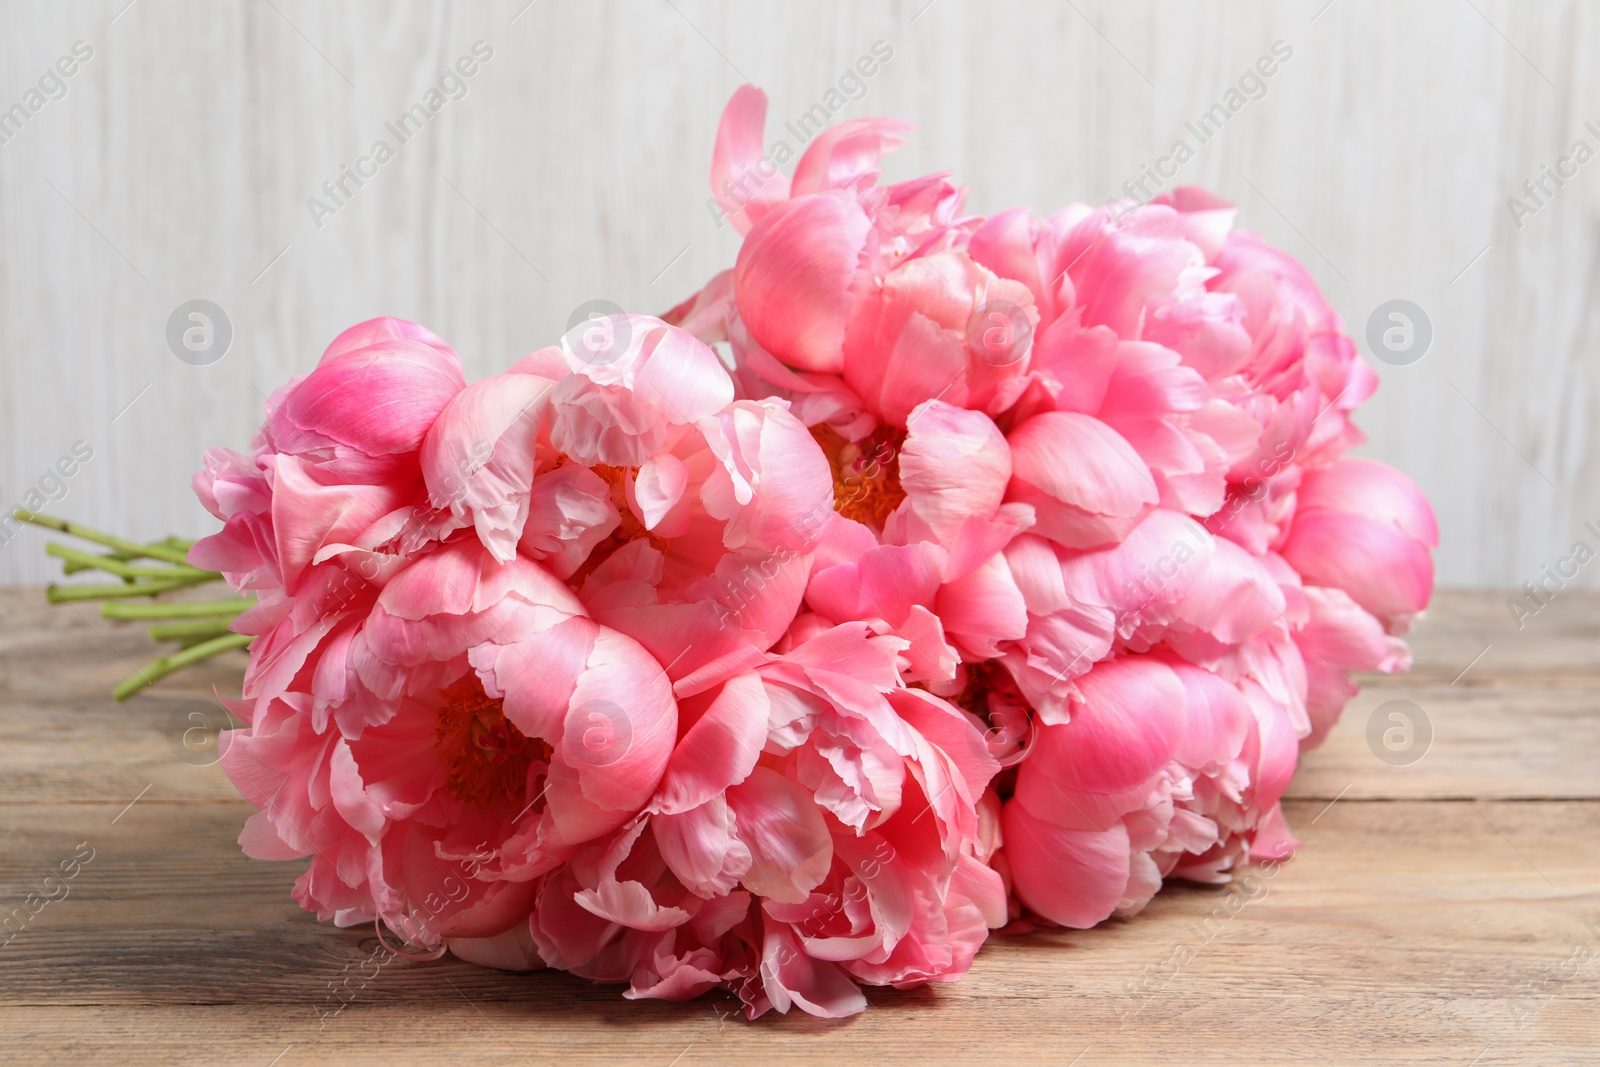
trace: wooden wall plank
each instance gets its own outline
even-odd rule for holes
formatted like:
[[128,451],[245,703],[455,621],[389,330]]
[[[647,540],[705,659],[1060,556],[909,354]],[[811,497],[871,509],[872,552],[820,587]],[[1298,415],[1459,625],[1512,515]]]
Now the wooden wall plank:
[[[715,118],[736,85],[754,79],[772,94],[773,131],[814,104],[879,40],[894,55],[837,116],[899,115],[921,128],[888,168],[894,178],[948,168],[970,185],[973,210],[1108,199],[1160,157],[1280,39],[1294,54],[1178,175],[1239,201],[1241,221],[1305,260],[1359,341],[1374,307],[1399,296],[1421,304],[1433,322],[1433,350],[1414,366],[1378,366],[1384,386],[1362,416],[1373,454],[1410,472],[1435,501],[1444,531],[1438,570],[1445,584],[1516,587],[1559,559],[1600,515],[1597,481],[1600,311],[1592,234],[1600,217],[1600,180],[1585,166],[1533,215],[1514,220],[1506,201],[1590,134],[1600,13],[1582,3],[1326,0],[1224,4],[793,0],[761,4],[493,0],[479,3],[166,0],[0,6],[0,108],[21,99],[54,60],[82,39],[95,55],[0,153],[0,497],[19,500],[78,439],[96,451],[54,508],[141,536],[208,528],[187,484],[204,446],[246,446],[266,391],[309,366],[340,328],[377,313],[401,314],[432,325],[460,348],[471,376],[485,375],[557,336],[578,304],[602,296],[637,310],[664,310],[734,258],[736,238],[704,209]],[[479,39],[496,49],[463,98],[448,105],[333,216],[314,222],[307,203]],[[231,352],[211,367],[182,364],[165,348],[164,325],[178,303],[201,296],[223,306],[236,330]],[[37,582],[52,572],[32,534],[0,551],[0,583]]]

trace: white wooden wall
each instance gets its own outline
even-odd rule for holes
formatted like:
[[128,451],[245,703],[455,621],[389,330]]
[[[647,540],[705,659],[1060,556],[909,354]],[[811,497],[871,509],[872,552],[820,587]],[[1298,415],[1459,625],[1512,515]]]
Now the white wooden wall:
[[[500,0],[487,4],[309,0],[9,0],[0,6],[0,110],[20,101],[78,40],[94,54],[0,151],[0,489],[8,508],[81,439],[95,451],[48,510],[143,537],[211,528],[187,486],[205,445],[246,446],[266,392],[312,363],[341,327],[380,313],[415,318],[445,335],[478,377],[555,338],[579,303],[602,297],[634,310],[665,310],[734,257],[737,238],[705,210],[711,141],[723,101],[746,79],[769,91],[774,122],[806,111],[880,40],[894,53],[838,116],[900,115],[920,127],[889,167],[892,178],[949,168],[970,185],[973,210],[1106,199],[1158,157],[1280,39],[1294,54],[1180,173],[1239,202],[1242,221],[1305,260],[1359,339],[1372,308],[1395,297],[1422,305],[1433,325],[1432,350],[1413,366],[1379,366],[1383,388],[1362,414],[1371,453],[1409,472],[1429,493],[1441,518],[1440,581],[1460,585],[1518,586],[1568,550],[1600,507],[1600,159],[1586,164],[1537,214],[1514,221],[1505,201],[1582,138],[1600,150],[1600,85],[1590,60],[1600,42],[1600,4],[1495,0],[1304,0],[1282,3],[904,0],[732,4],[689,0]],[[377,139],[480,39],[494,52],[454,100],[319,229],[306,202]],[[215,301],[231,318],[235,340],[220,362],[192,367],[169,352],[164,333],[173,308],[194,297]],[[0,582],[38,582],[55,571],[32,530],[0,549]]]

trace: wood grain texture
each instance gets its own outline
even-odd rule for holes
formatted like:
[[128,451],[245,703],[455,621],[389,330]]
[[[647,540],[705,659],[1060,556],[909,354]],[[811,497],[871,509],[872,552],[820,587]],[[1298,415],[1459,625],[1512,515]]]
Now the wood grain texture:
[[[371,314],[399,314],[430,324],[459,347],[471,376],[486,375],[557,336],[581,302],[603,297],[635,310],[664,310],[733,259],[738,240],[705,210],[711,144],[718,112],[736,85],[754,80],[772,94],[771,137],[817,102],[880,40],[894,55],[835,116],[896,115],[920,127],[888,167],[892,178],[948,168],[969,185],[975,212],[1027,202],[1042,210],[1119,195],[1280,39],[1294,54],[1174,179],[1205,184],[1240,203],[1241,219],[1306,262],[1361,344],[1371,311],[1393,297],[1422,305],[1433,325],[1433,348],[1419,364],[1378,367],[1384,385],[1362,414],[1372,453],[1412,474],[1435,502],[1444,532],[1438,571],[1448,585],[1518,587],[1561,558],[1599,515],[1600,289],[1600,164],[1583,166],[1532,215],[1514,220],[1506,201],[1591,134],[1600,10],[1575,0],[1523,5],[1507,0],[1308,0],[1181,4],[1157,1],[790,0],[750,5],[694,0],[510,0],[442,5],[424,0],[146,0],[45,4],[0,0],[0,109],[10,108],[78,40],[95,54],[0,153],[0,501],[19,500],[78,439],[96,451],[54,508],[143,537],[209,528],[186,486],[204,446],[246,444],[266,393],[309,365],[338,330]],[[307,204],[480,39],[496,51],[467,87],[333,216],[314,220]],[[193,297],[221,304],[236,334],[226,357],[204,368],[178,362],[164,342],[169,314]],[[41,582],[50,571],[33,533],[0,550],[0,583]],[[1593,586],[1600,568],[1584,567],[1575,580]]]
[[[990,941],[965,980],[933,990],[871,990],[872,1010],[832,1024],[797,1015],[743,1023],[726,996],[681,1005],[623,1001],[617,991],[558,974],[508,975],[449,961],[362,966],[377,946],[370,930],[340,930],[311,921],[288,897],[301,864],[247,861],[233,840],[249,810],[215,767],[178,762],[168,742],[172,710],[238,683],[238,661],[165,682],[118,707],[104,694],[127,666],[155,652],[136,630],[44,605],[36,590],[0,592],[0,911],[13,907],[82,842],[95,851],[62,898],[46,906],[0,952],[0,1063],[158,1064],[635,1063],[1035,1064],[1592,1064],[1600,1037],[1600,798],[1591,773],[1600,755],[1600,653],[1575,594],[1567,608],[1540,617],[1544,638],[1449,681],[1481,647],[1501,639],[1496,594],[1442,593],[1415,637],[1416,673],[1370,685],[1291,784],[1286,813],[1305,847],[1238,908],[1222,889],[1171,885],[1135,920]],[[1364,737],[1369,715],[1390,699],[1411,699],[1433,721],[1432,747],[1409,767],[1376,760]],[[1557,685],[1521,665],[1542,647],[1560,667]],[[338,1013],[328,987],[354,973],[351,1005]]]

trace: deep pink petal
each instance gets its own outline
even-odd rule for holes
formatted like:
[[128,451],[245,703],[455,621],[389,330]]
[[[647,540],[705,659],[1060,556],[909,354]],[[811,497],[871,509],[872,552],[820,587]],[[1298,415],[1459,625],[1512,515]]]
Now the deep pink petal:
[[752,85],[741,85],[725,106],[719,125],[714,146],[710,177],[712,193],[737,231],[743,235],[773,207],[789,197],[789,181],[766,156],[763,135],[767,106],[766,94]]
[[1298,513],[1283,555],[1308,584],[1343,589],[1363,608],[1384,620],[1407,619],[1427,606],[1433,584],[1433,564],[1426,545],[1408,536],[1396,526],[1344,511],[1317,509]]
[[1438,547],[1438,530],[1433,511],[1419,489],[1402,473],[1375,460],[1346,456],[1333,466],[1308,471],[1297,491],[1298,507],[1308,510],[1323,508],[1359,514],[1378,522],[1391,523],[1409,537],[1429,547]]
[[1017,897],[1025,906],[1050,920],[1071,928],[1089,928],[1109,917],[1118,905],[1129,882],[1131,871],[1128,832],[1120,822],[1103,831],[1063,829],[1038,820],[1015,800],[1004,807],[1002,819],[1006,843],[1005,852]]
[[775,208],[751,229],[740,251],[735,270],[735,291],[741,319],[761,346],[784,362],[800,370],[837,373],[843,369],[843,343],[857,261],[871,224],[861,209],[848,199],[822,194],[798,197]]

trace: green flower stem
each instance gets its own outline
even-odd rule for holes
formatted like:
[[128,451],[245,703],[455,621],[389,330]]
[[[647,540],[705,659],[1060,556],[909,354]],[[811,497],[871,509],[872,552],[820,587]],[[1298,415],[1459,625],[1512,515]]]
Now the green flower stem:
[[230,633],[198,644],[152,662],[117,686],[112,693],[118,702],[125,701],[135,693],[170,673],[230,649],[247,647],[254,639],[252,635]]
[[[110,551],[95,553],[56,543],[47,544],[46,553],[62,560],[64,573],[99,571],[122,580],[113,585],[47,586],[46,599],[52,603],[103,600],[102,615],[113,619],[163,620],[149,629],[154,641],[177,641],[182,649],[152,662],[114,688],[113,695],[120,702],[167,675],[228,650],[247,648],[255,637],[228,631],[229,621],[256,604],[256,599],[243,597],[172,603],[130,603],[129,598],[150,597],[222,580],[222,574],[188,564],[187,555],[194,542],[177,537],[141,544],[72,522],[18,508],[12,513],[17,519],[103,546]],[[141,560],[151,560],[156,565],[139,565]]]
[[103,545],[121,552],[133,554],[132,558],[144,557],[163,560],[167,562],[187,565],[187,551],[161,542],[144,545],[108,534],[79,524],[17,508],[12,512],[16,519]]
[[148,578],[168,580],[182,578],[203,578],[207,580],[221,580],[222,574],[215,572],[206,571],[187,565],[136,566],[117,560],[110,555],[97,555],[56,543],[46,545],[46,554],[68,561],[63,570],[68,573],[91,569],[102,570],[129,580]]
[[254,599],[236,598],[215,601],[137,604],[133,603],[108,603],[102,606],[102,615],[107,618],[144,620],[159,619],[197,618],[211,616],[236,616],[256,604]]
[[62,603],[76,601],[151,596],[204,583],[212,579],[202,576],[160,581],[150,581],[104,586],[47,586],[46,597],[50,603]]
[[191,621],[182,621],[156,624],[149,627],[149,636],[156,641],[179,640],[202,640],[228,633],[228,621],[224,619],[207,618]]
[[[119,562],[128,562],[150,558],[145,551],[146,546],[140,546],[140,550],[136,552],[114,550],[101,555],[93,556],[96,560],[107,559]],[[159,547],[164,546],[186,552],[195,542],[175,537],[169,537],[161,541],[151,543]],[[70,561],[63,564],[63,572],[69,574],[88,569],[100,569],[97,563],[92,567]]]

